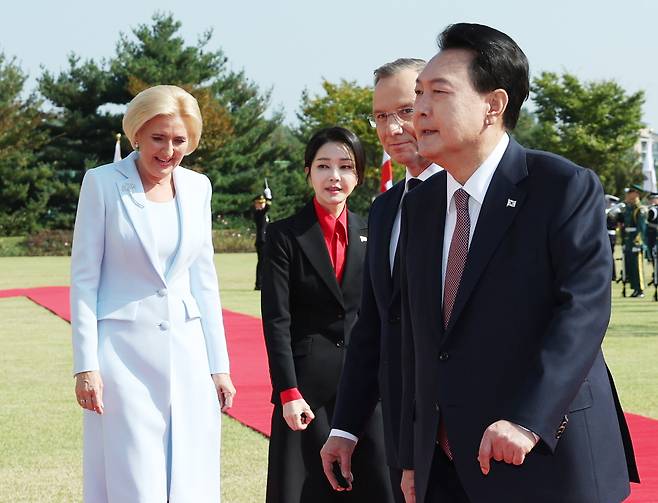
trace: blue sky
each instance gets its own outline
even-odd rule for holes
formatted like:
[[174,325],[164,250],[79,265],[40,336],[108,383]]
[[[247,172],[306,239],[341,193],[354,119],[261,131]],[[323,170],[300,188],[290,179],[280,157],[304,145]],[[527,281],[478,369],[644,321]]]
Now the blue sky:
[[16,56],[22,66],[33,78],[40,73],[40,65],[55,72],[66,67],[66,55],[72,51],[85,58],[111,57],[120,32],[128,33],[137,24],[148,23],[154,11],[170,12],[183,23],[183,35],[190,44],[207,28],[215,30],[210,48],[223,48],[233,68],[242,70],[263,88],[272,88],[272,105],[284,108],[288,123],[294,123],[302,89],[318,93],[323,76],[333,82],[343,78],[366,84],[371,82],[372,70],[384,62],[400,57],[430,57],[435,53],[435,37],[447,24],[463,21],[484,23],[504,31],[517,41],[528,57],[533,76],[542,71],[568,71],[585,80],[615,79],[630,93],[642,89],[647,93],[643,120],[658,131],[658,45],[655,34],[658,23],[658,3],[651,0],[554,0],[547,2],[512,0],[336,0],[321,2],[314,0],[214,0],[142,0],[105,2],[74,0],[55,2],[43,0],[13,0],[3,5],[0,50],[9,56]]

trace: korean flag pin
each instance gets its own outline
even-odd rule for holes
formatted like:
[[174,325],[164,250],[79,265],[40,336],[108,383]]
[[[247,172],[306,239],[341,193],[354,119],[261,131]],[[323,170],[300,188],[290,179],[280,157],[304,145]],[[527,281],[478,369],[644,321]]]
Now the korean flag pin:
[[508,198],[506,207],[510,207],[514,208],[516,205],[517,200],[509,199]]

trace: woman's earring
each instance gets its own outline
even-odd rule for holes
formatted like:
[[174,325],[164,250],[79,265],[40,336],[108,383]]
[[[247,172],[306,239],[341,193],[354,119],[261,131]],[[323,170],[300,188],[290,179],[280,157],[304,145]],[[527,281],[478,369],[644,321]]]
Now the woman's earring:
[[139,151],[139,144],[136,142],[134,146],[134,150],[137,151]]

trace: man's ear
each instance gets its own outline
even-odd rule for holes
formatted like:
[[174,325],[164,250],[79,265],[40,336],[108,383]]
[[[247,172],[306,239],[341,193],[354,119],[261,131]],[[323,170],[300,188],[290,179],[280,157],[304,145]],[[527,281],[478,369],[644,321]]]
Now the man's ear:
[[498,123],[502,123],[504,113],[506,109],[509,99],[507,92],[503,89],[496,89],[488,93],[487,100],[488,110],[485,119],[485,125],[490,126]]

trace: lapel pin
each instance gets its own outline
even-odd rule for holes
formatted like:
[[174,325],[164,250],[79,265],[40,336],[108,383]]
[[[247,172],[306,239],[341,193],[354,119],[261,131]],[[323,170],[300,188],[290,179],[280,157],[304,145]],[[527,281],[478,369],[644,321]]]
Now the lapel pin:
[[517,200],[509,199],[508,198],[506,207],[510,207],[514,208],[516,205]]
[[130,197],[133,203],[140,208],[144,208],[144,205],[137,201],[134,196],[133,194],[135,191],[135,187],[134,183],[126,182],[124,183],[123,183],[121,188],[123,193],[127,193]]
[[367,236],[360,236],[360,241],[363,242],[367,242]]

